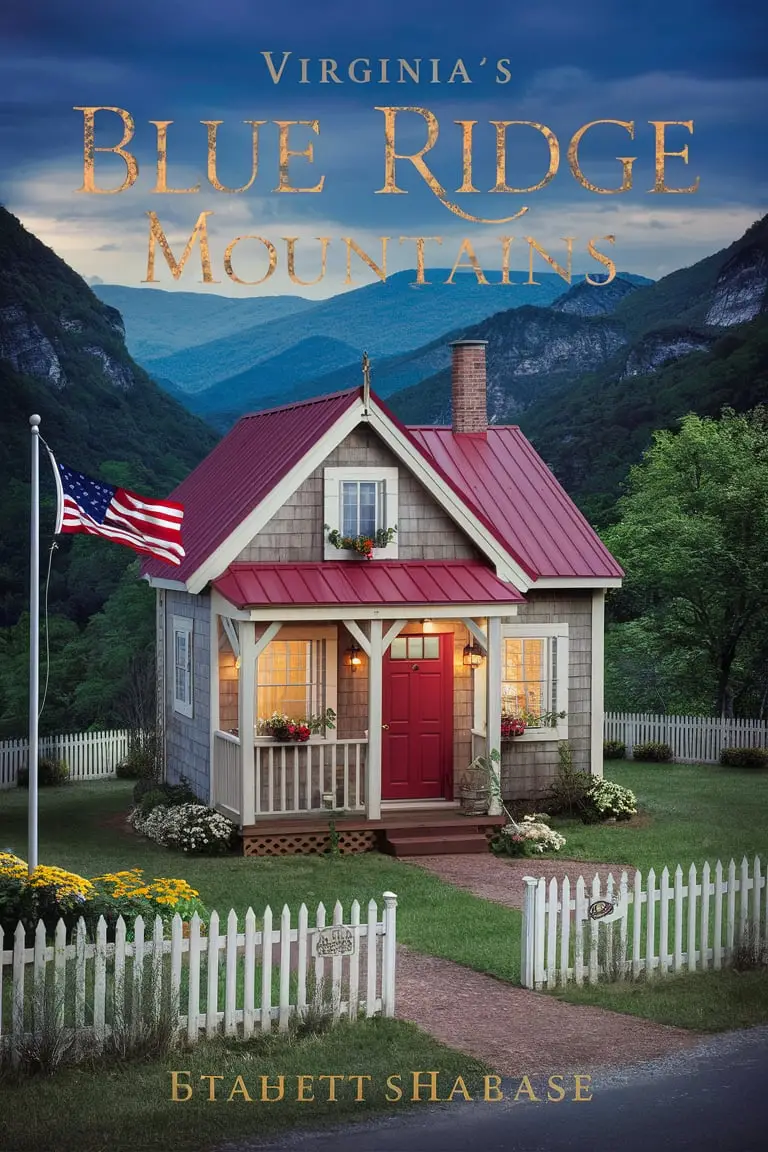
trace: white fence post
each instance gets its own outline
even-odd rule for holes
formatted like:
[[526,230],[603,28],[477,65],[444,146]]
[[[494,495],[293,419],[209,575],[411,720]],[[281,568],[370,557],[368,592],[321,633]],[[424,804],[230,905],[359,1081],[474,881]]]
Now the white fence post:
[[388,891],[383,894],[385,907],[384,912],[384,932],[382,970],[382,1016],[387,1017],[394,1017],[395,1011],[395,979],[396,957],[396,919],[397,897],[395,893]]
[[523,986],[531,989],[535,988],[535,951],[536,929],[536,897],[538,882],[535,878],[528,876],[524,878],[523,915],[521,941],[521,982]]

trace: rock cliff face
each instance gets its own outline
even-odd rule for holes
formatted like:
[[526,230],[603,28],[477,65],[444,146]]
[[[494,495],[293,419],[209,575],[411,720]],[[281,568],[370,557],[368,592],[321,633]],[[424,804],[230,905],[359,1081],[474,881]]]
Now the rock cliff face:
[[20,304],[9,304],[0,308],[0,360],[7,360],[16,372],[36,378],[56,390],[62,390],[66,384],[66,378],[56,350],[53,345]]
[[706,323],[710,325],[730,326],[750,321],[766,309],[766,290],[768,286],[768,254],[764,248],[756,245],[739,252],[725,264],[718,278],[711,306],[707,314]]
[[648,334],[635,344],[628,354],[624,371],[621,378],[648,374],[657,371],[662,365],[678,359],[692,352],[707,350],[714,342],[714,336],[682,331],[678,333],[662,331]]

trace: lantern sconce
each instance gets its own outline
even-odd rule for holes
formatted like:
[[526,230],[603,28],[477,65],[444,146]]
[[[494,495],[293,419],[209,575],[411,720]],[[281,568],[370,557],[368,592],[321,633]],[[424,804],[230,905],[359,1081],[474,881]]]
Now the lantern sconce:
[[345,651],[345,664],[355,672],[362,664],[362,651],[358,645],[354,644]]
[[470,667],[479,667],[485,658],[485,654],[481,648],[475,644],[467,644],[463,650],[463,665]]

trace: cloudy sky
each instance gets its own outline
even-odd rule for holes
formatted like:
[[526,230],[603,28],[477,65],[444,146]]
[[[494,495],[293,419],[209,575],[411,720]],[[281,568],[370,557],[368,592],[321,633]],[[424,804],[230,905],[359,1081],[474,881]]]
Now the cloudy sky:
[[[178,260],[201,211],[207,211],[214,286],[203,286],[197,249],[175,283],[159,249],[155,273],[160,287],[241,295],[287,292],[323,297],[344,288],[347,236],[380,263],[382,236],[388,236],[388,272],[414,266],[414,243],[399,243],[399,236],[442,237],[425,245],[426,268],[450,268],[467,237],[489,279],[499,279],[502,236],[513,236],[511,268],[526,267],[529,235],[564,264],[567,237],[573,237],[573,273],[601,270],[586,253],[590,238],[615,234],[616,244],[596,243],[623,269],[657,278],[727,245],[766,210],[768,186],[764,116],[768,93],[764,48],[768,23],[756,0],[646,0],[635,7],[610,0],[456,3],[289,0],[270,6],[250,0],[131,0],[130,4],[108,0],[29,0],[0,15],[0,201],[84,276],[137,287],[146,277],[150,210],[156,213]],[[83,194],[83,114],[75,105],[124,108],[135,119],[135,135],[128,147],[139,163],[135,186],[119,194]],[[533,121],[548,126],[560,142],[560,169],[546,187],[534,192],[490,192],[496,183],[495,120]],[[425,161],[450,202],[469,215],[493,221],[528,212],[504,225],[467,222],[444,206],[409,162],[397,162],[398,194],[385,194],[384,106],[427,108],[437,120],[439,134]],[[223,256],[228,243],[250,234],[275,244],[277,269],[260,287],[239,287],[225,275]],[[539,183],[547,172],[550,152],[541,134],[528,126],[508,129],[506,185],[523,189]],[[594,120],[635,121],[635,139],[616,124],[591,129],[580,150],[582,169],[590,183],[609,188],[621,185],[621,157],[636,157],[630,191],[602,196],[581,187],[568,169],[567,146],[577,129]],[[696,193],[654,194],[654,120],[694,121],[693,135],[681,127],[668,129],[668,151],[689,147],[689,164],[672,157],[667,163],[668,186],[686,188],[699,179]],[[318,135],[302,126],[290,129],[291,149],[313,148],[313,160],[292,158],[289,173],[295,187],[324,184],[318,193],[278,193],[278,120],[320,120]],[[218,180],[231,188],[247,183],[252,170],[251,120],[261,120],[257,177],[245,193],[217,192],[208,181],[205,120],[219,120]],[[269,267],[264,244],[243,240],[233,256],[233,268],[244,281],[261,279]],[[200,191],[178,194],[156,193],[156,130],[152,120],[174,121],[168,131],[168,187]],[[418,113],[400,113],[397,122],[397,151],[414,152],[426,144],[426,122]],[[298,286],[288,278],[286,237],[297,237],[295,275],[309,281],[320,274],[320,237],[329,237],[327,274],[316,286]],[[96,185],[117,188],[127,171],[119,157],[96,153]],[[472,192],[462,192],[462,134],[455,121],[473,120]],[[96,146],[119,144],[123,129],[118,115],[103,111],[96,116]],[[348,66],[360,58],[370,61],[370,82],[354,83]],[[374,274],[353,257],[353,287],[374,281]],[[336,60],[339,82],[321,82],[321,57]],[[398,84],[401,57],[421,76]],[[274,83],[263,53],[284,70]],[[388,83],[382,82],[381,59],[387,59]],[[353,74],[365,79],[365,64],[358,63]]]

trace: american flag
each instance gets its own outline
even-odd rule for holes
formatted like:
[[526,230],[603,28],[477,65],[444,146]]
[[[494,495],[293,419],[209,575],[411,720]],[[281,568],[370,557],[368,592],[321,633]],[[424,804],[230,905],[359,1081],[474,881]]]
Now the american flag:
[[154,556],[178,566],[185,554],[181,543],[182,505],[168,501],[150,500],[131,492],[88,477],[58,462],[51,456],[58,493],[58,510],[55,533],[83,533],[106,537],[140,552]]

